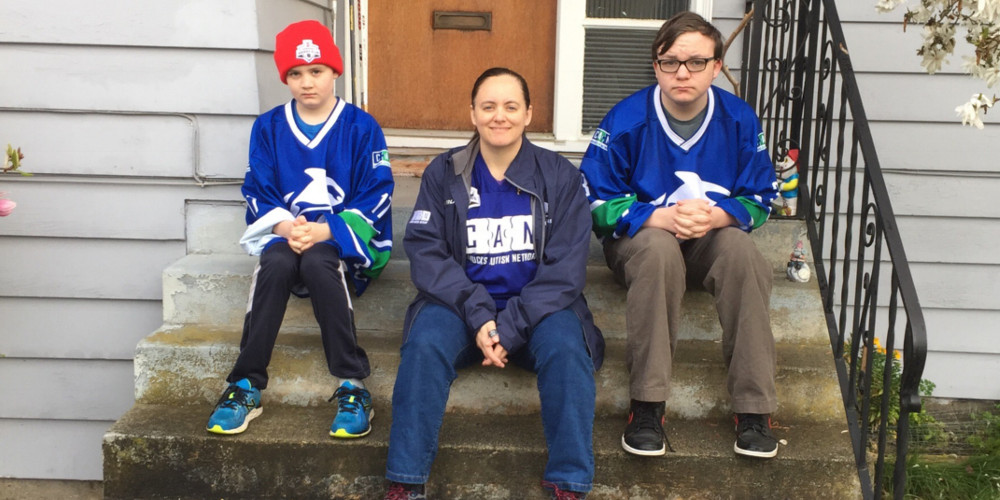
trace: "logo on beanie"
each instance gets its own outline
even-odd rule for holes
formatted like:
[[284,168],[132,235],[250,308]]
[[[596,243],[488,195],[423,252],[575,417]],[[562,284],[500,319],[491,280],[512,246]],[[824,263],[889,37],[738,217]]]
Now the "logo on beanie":
[[296,47],[296,58],[305,61],[306,63],[310,63],[315,60],[321,57],[321,54],[319,46],[315,45],[311,39],[304,39],[302,43]]

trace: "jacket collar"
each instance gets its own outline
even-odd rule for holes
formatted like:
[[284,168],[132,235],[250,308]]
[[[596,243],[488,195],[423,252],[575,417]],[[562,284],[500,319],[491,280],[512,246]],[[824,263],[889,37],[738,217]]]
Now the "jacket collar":
[[[536,170],[535,147],[526,137],[522,137],[521,147],[505,173],[505,177],[523,189],[533,189],[535,185],[533,172]],[[454,172],[456,176],[462,176],[468,186],[471,178],[471,174],[476,158],[481,150],[478,136],[470,141],[466,147],[455,153],[452,157]]]

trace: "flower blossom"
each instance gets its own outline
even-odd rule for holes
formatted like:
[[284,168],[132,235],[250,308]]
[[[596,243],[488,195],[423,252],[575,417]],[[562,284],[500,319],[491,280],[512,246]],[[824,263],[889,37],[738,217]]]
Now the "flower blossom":
[[904,2],[904,0],[879,0],[876,5],[876,9],[881,13],[885,13],[891,11]]
[[14,201],[0,198],[0,217],[5,217],[11,214],[15,207],[16,207],[16,203]]
[[925,25],[923,32],[924,43],[918,53],[924,56],[921,64],[929,74],[933,74],[940,70],[946,56],[954,51],[955,43],[954,35],[956,26],[948,24],[937,24],[931,25]]
[[978,0],[976,3],[976,7],[972,16],[982,20],[985,22],[990,22],[997,19],[1000,14],[1000,0]]
[[970,101],[955,108],[956,113],[962,120],[962,125],[971,125],[981,130],[985,127],[980,116],[980,110],[984,113],[987,109],[992,107],[994,101],[981,94],[973,94]]

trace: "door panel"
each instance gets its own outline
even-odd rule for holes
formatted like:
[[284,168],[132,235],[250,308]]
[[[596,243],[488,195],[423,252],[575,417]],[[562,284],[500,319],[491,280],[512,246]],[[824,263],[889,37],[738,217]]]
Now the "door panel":
[[[533,121],[527,130],[537,132],[552,131],[555,45],[556,0],[535,0],[526,3],[507,0],[410,0],[405,2],[377,0],[368,5],[368,41],[369,53],[368,110],[384,128],[448,130],[473,130],[469,113],[471,88],[479,74],[490,67],[503,66],[522,74],[528,82],[533,108]],[[492,26],[489,31],[477,30],[433,29],[434,11],[459,12],[488,12],[492,14]]]

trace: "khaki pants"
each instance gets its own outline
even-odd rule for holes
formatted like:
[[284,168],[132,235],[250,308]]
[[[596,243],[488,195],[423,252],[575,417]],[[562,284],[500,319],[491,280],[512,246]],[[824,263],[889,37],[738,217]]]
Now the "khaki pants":
[[630,398],[643,401],[664,401],[668,399],[672,360],[677,341],[682,299],[687,283],[700,284],[713,295],[723,332],[722,341],[724,359],[728,367],[727,386],[731,400],[732,411],[736,413],[773,413],[777,406],[775,383],[775,346],[769,318],[769,302],[773,277],[771,267],[756,248],[748,234],[737,228],[730,227],[711,231],[702,238],[682,242],[665,230],[644,227],[634,238],[625,237],[605,242],[604,253],[609,267],[627,290],[627,365],[630,375]]

